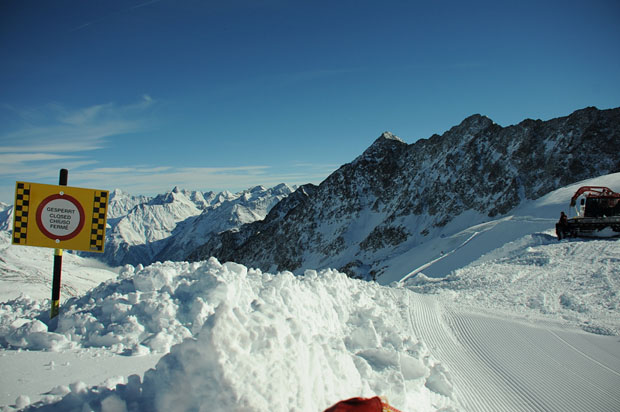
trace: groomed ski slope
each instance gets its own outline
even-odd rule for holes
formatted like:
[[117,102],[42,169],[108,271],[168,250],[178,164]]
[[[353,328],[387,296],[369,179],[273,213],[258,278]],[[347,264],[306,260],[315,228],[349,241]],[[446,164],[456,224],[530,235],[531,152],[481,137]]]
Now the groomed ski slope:
[[415,334],[428,345],[431,352],[440,359],[448,370],[454,387],[454,396],[459,400],[463,410],[472,411],[615,411],[620,407],[620,396],[617,390],[620,384],[620,349],[617,337],[594,335],[564,328],[551,322],[533,324],[495,315],[460,310],[440,303],[435,297],[401,292],[400,297],[408,302],[408,309]]
[[456,394],[465,411],[620,411],[620,342],[620,324],[618,292],[620,288],[620,240],[575,240],[559,242],[548,233],[536,233],[507,244],[480,258],[479,262],[455,271],[445,278],[435,279],[420,275],[406,279],[403,284],[409,289],[420,293],[407,294],[408,306],[417,336],[428,344],[431,352],[451,370]]

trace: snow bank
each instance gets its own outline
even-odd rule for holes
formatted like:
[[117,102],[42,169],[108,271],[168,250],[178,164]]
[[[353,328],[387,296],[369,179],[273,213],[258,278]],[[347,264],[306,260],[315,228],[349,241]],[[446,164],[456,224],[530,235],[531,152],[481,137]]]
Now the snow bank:
[[299,278],[290,273],[268,274],[233,263],[220,264],[216,259],[203,262],[155,264],[145,268],[127,266],[116,280],[107,282],[81,298],[69,300],[61,309],[62,315],[56,332],[48,332],[43,322],[47,315],[47,302],[19,299],[0,306],[0,344],[5,347],[54,350],[94,346],[107,347],[118,353],[137,355],[149,352],[168,352],[152,370],[146,372],[143,379],[136,375],[114,389],[74,387],[57,403],[44,406],[46,410],[81,410],[85,407],[97,410],[168,410],[319,411],[342,399],[354,396],[386,395],[391,404],[404,410],[433,411],[458,405],[452,394],[452,383],[443,365],[435,361],[424,344],[414,336],[407,313],[389,288],[351,279],[335,271],[308,271]]

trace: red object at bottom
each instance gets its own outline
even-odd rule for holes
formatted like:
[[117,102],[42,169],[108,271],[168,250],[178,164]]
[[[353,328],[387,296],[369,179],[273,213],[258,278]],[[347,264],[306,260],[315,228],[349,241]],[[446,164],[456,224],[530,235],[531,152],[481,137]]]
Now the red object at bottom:
[[327,409],[323,412],[383,412],[383,407],[381,399],[377,396],[372,398],[360,398],[358,397],[345,400],[339,402]]
[[345,400],[339,402],[324,411],[325,412],[400,412],[400,411],[384,402],[380,397],[377,396],[372,398],[362,398],[358,397]]

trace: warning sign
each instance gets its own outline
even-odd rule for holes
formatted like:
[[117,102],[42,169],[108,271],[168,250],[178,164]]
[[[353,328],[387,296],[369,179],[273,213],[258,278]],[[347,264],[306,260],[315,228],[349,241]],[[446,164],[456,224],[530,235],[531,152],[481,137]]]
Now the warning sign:
[[52,195],[45,199],[39,206],[36,213],[38,227],[44,235],[52,239],[67,240],[76,236],[82,229],[84,225],[84,211],[81,205],[77,200],[67,194],[63,195]]
[[96,252],[104,252],[104,245],[108,196],[108,191],[62,186],[48,185],[24,182],[17,182],[14,219],[13,244],[20,245],[37,246]]

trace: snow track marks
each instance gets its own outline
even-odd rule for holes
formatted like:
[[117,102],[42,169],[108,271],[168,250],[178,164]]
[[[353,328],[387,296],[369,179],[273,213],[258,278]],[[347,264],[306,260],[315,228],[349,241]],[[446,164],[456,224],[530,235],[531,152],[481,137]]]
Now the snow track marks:
[[510,319],[492,317],[445,306],[432,295],[422,295],[403,290],[401,302],[408,304],[408,314],[412,332],[425,342],[433,355],[447,367],[453,382],[456,397],[466,411],[576,411],[620,411],[620,338],[594,335],[572,330],[562,330],[559,326],[544,324],[528,324]]

